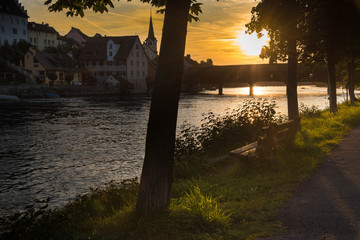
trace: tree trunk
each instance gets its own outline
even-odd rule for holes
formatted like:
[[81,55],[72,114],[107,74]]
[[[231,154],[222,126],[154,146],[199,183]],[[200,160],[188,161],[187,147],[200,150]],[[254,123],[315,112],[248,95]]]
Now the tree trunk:
[[170,203],[170,198],[173,176],[174,152],[175,145],[176,127],[178,107],[182,77],[188,18],[190,5],[190,0],[167,0],[166,7],[158,68],[156,74],[147,132],[145,156],[140,183],[140,189],[136,208],[138,212],[144,211],[149,212],[154,212],[158,210],[167,209]]
[[352,58],[351,62],[348,63],[348,84],[350,99],[351,105],[354,105],[356,99],[354,91],[354,75],[355,67],[354,58]]
[[299,117],[298,103],[297,90],[297,62],[296,43],[296,39],[288,39],[288,69],[287,90],[288,112],[288,116],[290,120]]
[[328,46],[327,49],[327,60],[328,76],[328,80],[329,98],[329,102],[330,112],[333,113],[337,112],[337,104],[336,85],[335,65],[336,64],[334,51],[333,50],[332,46]]

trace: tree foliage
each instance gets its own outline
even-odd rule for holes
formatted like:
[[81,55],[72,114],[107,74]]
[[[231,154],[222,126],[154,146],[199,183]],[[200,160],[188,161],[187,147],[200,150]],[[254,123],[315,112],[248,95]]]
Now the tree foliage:
[[[46,0],[44,5],[49,5],[48,10],[51,12],[58,12],[67,9],[66,16],[77,16],[84,17],[86,10],[91,10],[97,13],[103,13],[108,12],[110,8],[114,8],[114,2],[117,1],[119,2],[121,0],[74,0],[70,1],[66,0]],[[190,12],[189,17],[189,22],[196,21],[200,21],[198,16],[202,11],[201,7],[203,3],[199,3],[198,0],[191,0]],[[157,11],[160,13],[165,13],[165,8],[163,8],[166,4],[166,0],[139,0],[144,3],[148,3],[157,8],[161,8]],[[129,2],[132,0],[126,0]]]

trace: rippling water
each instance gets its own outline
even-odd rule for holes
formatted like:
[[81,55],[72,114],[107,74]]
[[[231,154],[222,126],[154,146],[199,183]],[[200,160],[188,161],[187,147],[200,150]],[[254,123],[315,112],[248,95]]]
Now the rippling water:
[[[35,199],[44,199],[51,196],[51,207],[61,206],[78,194],[86,193],[90,187],[102,186],[109,181],[135,177],[140,176],[145,145],[145,136],[150,103],[150,97],[140,97],[122,98],[116,97],[99,97],[95,98],[35,99],[26,100],[16,103],[0,103],[0,216],[22,209],[27,205],[33,203]],[[199,125],[203,113],[211,110],[220,114],[224,113],[226,108],[235,108],[242,104],[244,100],[249,99],[247,87],[246,88],[224,89],[225,96],[218,96],[215,92],[207,91],[200,95],[183,95],[180,102],[178,126],[185,121]],[[299,89],[299,101],[307,105],[316,105],[320,108],[328,107],[328,102],[325,88],[306,86]],[[255,89],[256,97],[275,99],[280,113],[286,113],[286,102],[285,87],[265,87]],[[344,101],[343,92],[339,90],[338,100]]]

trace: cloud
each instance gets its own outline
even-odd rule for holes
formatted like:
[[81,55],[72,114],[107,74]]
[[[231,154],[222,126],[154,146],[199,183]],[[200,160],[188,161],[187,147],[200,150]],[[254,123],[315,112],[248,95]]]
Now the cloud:
[[[250,21],[251,13],[251,8],[259,2],[252,0],[203,0],[202,8],[204,13],[199,16],[201,21],[197,22],[189,23],[188,30],[186,48],[186,53],[190,53],[198,61],[212,58],[216,64],[228,64],[253,63],[264,62],[257,57],[247,56],[241,48],[238,43],[239,32],[245,30],[245,24]],[[117,36],[138,34],[142,42],[147,37],[150,11],[152,11],[154,28],[156,37],[160,44],[164,14],[156,14],[156,9],[139,1],[114,1],[115,8],[111,8],[108,13],[100,14],[96,14],[89,10],[85,12],[85,18],[75,17],[66,17],[65,12],[53,13],[49,13],[46,6],[44,4],[45,0],[20,0],[27,10],[30,17],[29,21],[45,22],[54,27],[60,34],[64,35],[70,30],[72,26],[79,28],[87,35],[92,36],[96,33]]]

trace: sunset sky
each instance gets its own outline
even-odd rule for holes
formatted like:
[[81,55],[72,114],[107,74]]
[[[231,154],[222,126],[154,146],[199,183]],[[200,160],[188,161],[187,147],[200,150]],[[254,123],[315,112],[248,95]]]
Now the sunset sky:
[[[250,36],[244,34],[245,28],[245,24],[250,21],[251,13],[251,8],[258,3],[254,0],[220,0],[219,2],[215,0],[207,0],[202,7],[204,13],[200,15],[200,22],[189,23],[186,47],[186,54],[191,54],[192,58],[198,61],[211,58],[216,65],[246,64],[257,63],[267,63],[267,60],[261,60],[258,56],[261,46],[266,43],[266,39],[260,39],[259,41],[255,35]],[[96,33],[111,36],[139,35],[141,41],[144,41],[147,36],[148,30],[150,11],[153,13],[153,20],[155,35],[160,45],[163,20],[163,14],[156,14],[156,8],[151,8],[149,4],[144,4],[137,0],[130,2],[124,0],[119,2],[114,1],[116,7],[103,14],[96,14],[90,11],[85,12],[85,17],[66,17],[65,12],[55,13],[49,13],[46,6],[44,4],[45,0],[19,0],[28,12],[30,17],[29,21],[34,21],[38,23],[44,22],[55,28],[61,35],[65,35],[73,26],[80,29],[89,36],[93,36]]]

